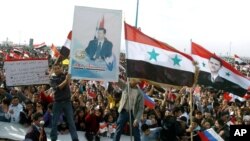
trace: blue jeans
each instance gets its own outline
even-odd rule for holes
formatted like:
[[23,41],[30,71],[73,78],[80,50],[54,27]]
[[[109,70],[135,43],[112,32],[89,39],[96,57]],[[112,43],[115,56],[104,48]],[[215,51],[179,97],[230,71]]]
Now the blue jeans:
[[[117,122],[117,126],[116,131],[114,136],[113,141],[120,141],[120,139],[122,132],[124,128],[124,126],[129,120],[129,112],[128,112],[124,110],[122,110],[119,114],[119,116]],[[134,137],[134,141],[138,141],[142,140],[140,138],[140,132],[138,127],[134,127],[132,124],[133,128],[132,126],[132,132]],[[134,118],[133,114],[131,111],[131,117],[132,123],[133,125]]]
[[50,135],[52,141],[53,140],[57,140],[57,135],[58,137],[57,130],[57,125],[59,118],[61,114],[61,112],[63,112],[66,118],[69,128],[69,129],[71,136],[72,140],[78,140],[78,137],[76,129],[75,124],[73,117],[73,111],[72,104],[69,100],[68,102],[54,102],[52,111],[53,115],[52,116],[52,127]]

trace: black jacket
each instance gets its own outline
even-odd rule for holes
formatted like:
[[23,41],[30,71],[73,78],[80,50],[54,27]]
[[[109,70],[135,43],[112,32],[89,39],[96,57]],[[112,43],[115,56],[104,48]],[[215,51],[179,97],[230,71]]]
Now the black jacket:
[[55,102],[57,102],[70,101],[71,96],[70,91],[70,89],[68,85],[67,85],[60,90],[58,87],[66,78],[66,75],[65,74],[61,74],[57,76],[52,76],[50,80],[51,86],[54,90],[55,91],[54,96]]

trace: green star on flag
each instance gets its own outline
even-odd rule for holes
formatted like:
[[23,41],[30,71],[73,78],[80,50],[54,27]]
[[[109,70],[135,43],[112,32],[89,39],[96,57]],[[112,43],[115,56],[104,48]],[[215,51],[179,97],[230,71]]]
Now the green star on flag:
[[155,52],[154,48],[151,52],[148,52],[149,56],[150,54],[150,59],[149,60],[155,59],[153,60],[157,61],[157,56],[159,56],[159,54]]
[[226,76],[230,77],[228,76],[232,75],[228,72],[226,74]]
[[202,63],[203,67],[206,67],[206,65],[203,61]]
[[179,65],[180,67],[180,61],[183,61],[179,58],[178,57],[176,54],[174,58],[172,58],[172,59],[174,63],[173,65],[176,66],[174,65]]

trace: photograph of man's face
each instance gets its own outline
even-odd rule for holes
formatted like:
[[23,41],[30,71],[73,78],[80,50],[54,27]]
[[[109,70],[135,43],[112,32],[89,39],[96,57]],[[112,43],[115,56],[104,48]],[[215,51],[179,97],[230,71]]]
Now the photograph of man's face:
[[106,30],[101,28],[98,30],[98,32],[97,36],[98,40],[104,40],[106,32]]
[[215,58],[211,57],[209,60],[208,65],[211,72],[211,73],[216,74],[218,73],[221,67],[221,62]]

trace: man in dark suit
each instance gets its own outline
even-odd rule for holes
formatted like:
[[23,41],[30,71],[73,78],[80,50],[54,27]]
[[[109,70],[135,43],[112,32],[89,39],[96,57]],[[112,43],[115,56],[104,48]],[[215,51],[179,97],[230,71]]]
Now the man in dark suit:
[[90,41],[86,49],[85,50],[85,51],[91,60],[102,59],[103,59],[103,60],[112,55],[112,51],[113,45],[110,41],[109,42],[105,36],[106,34],[106,29],[104,28],[99,28],[98,31],[97,38],[93,40]]
[[25,141],[47,141],[47,137],[43,127],[44,126],[40,124],[40,120],[41,122],[43,118],[43,115],[40,113],[35,113],[33,116],[33,121],[32,125],[25,136]]
[[247,91],[238,84],[234,82],[219,75],[219,72],[223,65],[222,62],[222,60],[216,56],[211,56],[208,61],[208,65],[210,72],[211,73],[204,71],[200,71],[199,73],[198,82],[200,85],[209,86],[214,88],[218,90],[224,90],[224,91],[243,96],[246,92]]
[[214,87],[214,88],[219,89],[225,85],[225,79],[220,76],[219,77],[219,72],[222,66],[222,61],[218,58],[215,56],[211,56],[208,61],[208,65],[210,72],[209,74],[209,72],[201,71],[199,73],[198,83],[202,85]]

